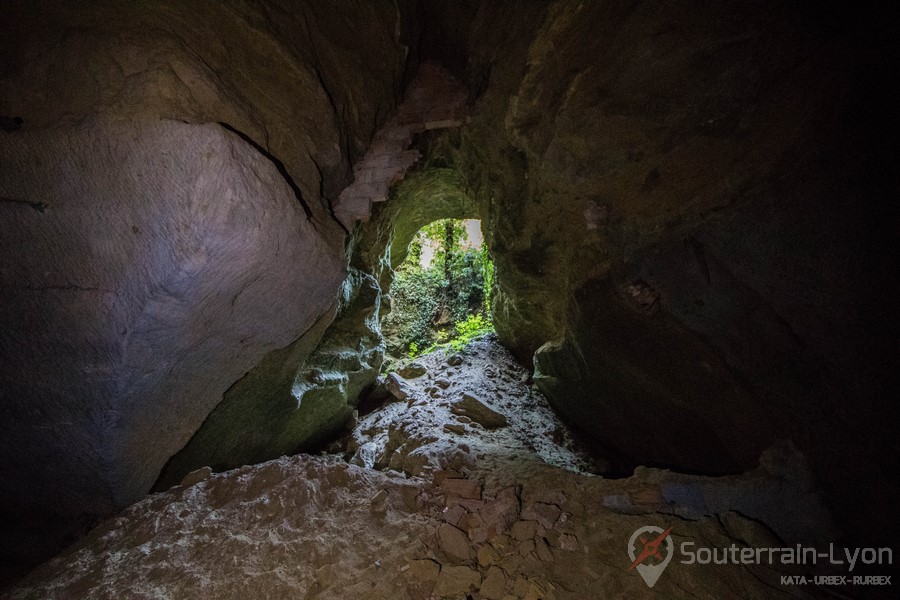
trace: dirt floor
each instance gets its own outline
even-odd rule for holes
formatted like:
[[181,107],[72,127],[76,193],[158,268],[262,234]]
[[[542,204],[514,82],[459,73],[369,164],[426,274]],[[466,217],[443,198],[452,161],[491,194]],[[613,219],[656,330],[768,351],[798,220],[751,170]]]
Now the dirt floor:
[[[540,394],[528,386],[528,374],[491,336],[473,343],[462,354],[435,353],[388,375],[383,389],[363,405],[365,414],[333,454],[292,456],[211,476],[203,471],[188,476],[184,484],[145,499],[97,528],[85,540],[36,570],[3,598],[380,599],[467,599],[722,598],[831,597],[817,587],[782,585],[781,576],[809,574],[805,567],[683,564],[682,544],[711,548],[779,546],[829,529],[828,517],[810,486],[804,461],[788,446],[767,451],[756,470],[734,477],[707,478],[639,467],[630,478],[604,479],[605,462],[581,451]],[[628,568],[655,532],[632,535],[646,525],[672,531],[642,568],[670,560],[652,589],[645,583],[643,570]]]

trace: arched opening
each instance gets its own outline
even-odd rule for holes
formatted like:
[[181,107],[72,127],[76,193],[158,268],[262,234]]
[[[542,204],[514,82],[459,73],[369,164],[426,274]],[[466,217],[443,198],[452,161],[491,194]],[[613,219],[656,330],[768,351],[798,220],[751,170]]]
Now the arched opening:
[[493,262],[481,231],[481,221],[474,219],[440,219],[421,228],[410,243],[406,258],[395,271],[390,293],[390,307],[381,321],[388,362],[416,357],[447,345],[457,349],[476,337],[493,331],[490,306],[494,276]]

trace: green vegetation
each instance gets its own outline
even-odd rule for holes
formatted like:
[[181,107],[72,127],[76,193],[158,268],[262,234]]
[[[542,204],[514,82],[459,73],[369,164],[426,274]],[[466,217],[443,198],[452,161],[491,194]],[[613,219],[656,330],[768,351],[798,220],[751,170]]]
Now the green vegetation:
[[382,326],[391,354],[413,357],[430,352],[440,346],[449,346],[458,351],[477,336],[493,331],[490,310],[491,291],[494,279],[494,268],[486,246],[474,247],[469,243],[464,221],[447,219],[434,222],[422,228],[411,243],[406,260],[397,268],[390,292],[392,311],[383,319]]

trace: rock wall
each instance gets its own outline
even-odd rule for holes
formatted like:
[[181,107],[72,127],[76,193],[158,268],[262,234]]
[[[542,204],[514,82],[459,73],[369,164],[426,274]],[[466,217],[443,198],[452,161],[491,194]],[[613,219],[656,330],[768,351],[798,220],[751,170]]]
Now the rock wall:
[[[778,3],[433,1],[380,3],[203,0],[189,3],[31,3],[5,8],[0,48],[0,302],[0,395],[0,511],[36,549],[32,561],[81,526],[144,495],[171,457],[160,486],[201,465],[233,466],[305,447],[343,426],[357,394],[380,365],[379,308],[392,271],[415,229],[438,217],[480,216],[496,263],[495,323],[501,340],[523,360],[535,360],[535,380],[563,415],[616,455],[622,469],[642,463],[713,473],[742,472],[772,443],[790,438],[807,457],[847,530],[864,536],[899,496],[894,483],[860,500],[856,490],[882,480],[898,463],[891,429],[896,417],[887,379],[896,369],[891,294],[874,293],[894,280],[895,212],[874,205],[892,194],[891,165],[871,129],[886,122],[877,84],[892,64],[878,14]],[[367,224],[348,234],[330,210],[378,128],[391,114],[419,59],[417,48],[466,82],[471,120],[461,130],[429,131],[411,140],[424,157]],[[47,541],[49,522],[59,538]]]
[[[810,460],[850,534],[878,533],[868,515],[887,513],[896,485],[860,506],[854,488],[882,481],[897,461],[889,431],[897,413],[886,384],[896,364],[887,342],[897,330],[889,308],[862,290],[872,283],[889,281],[897,263],[878,250],[891,244],[895,210],[887,220],[878,203],[892,194],[873,128],[885,107],[873,94],[886,57],[874,49],[889,47],[876,15],[772,3],[589,3],[562,1],[541,6],[499,2],[470,5],[466,22],[447,25],[431,51],[466,57],[459,71],[472,92],[473,120],[457,139],[447,135],[431,140],[428,158],[457,168],[487,225],[498,285],[493,313],[500,338],[524,360],[535,359],[535,381],[565,417],[618,457],[623,471],[636,464],[655,464],[710,473],[731,473],[750,467],[761,450],[778,440],[793,439]],[[430,9],[444,19],[454,20],[450,2],[437,2]]]
[[[344,230],[331,214],[330,202],[350,180],[350,163],[363,153],[375,129],[393,107],[403,83],[412,38],[406,26],[409,3],[351,7],[331,2],[42,3],[5,7],[0,46],[0,198],[0,322],[0,395],[0,518],[7,526],[2,563],[12,571],[47,555],[84,526],[142,497],[150,488],[166,462],[188,442],[233,385],[250,372],[298,369],[334,316],[345,277]],[[253,449],[243,449],[225,462],[252,460]],[[250,420],[230,424],[238,429],[271,425]],[[265,405],[250,406],[258,414],[284,416]],[[301,440],[283,439],[281,452]]]

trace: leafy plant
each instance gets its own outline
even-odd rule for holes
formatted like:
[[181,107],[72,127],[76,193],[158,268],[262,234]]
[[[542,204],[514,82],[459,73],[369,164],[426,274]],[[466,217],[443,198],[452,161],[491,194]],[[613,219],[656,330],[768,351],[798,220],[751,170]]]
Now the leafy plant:
[[457,332],[457,336],[449,342],[450,348],[455,351],[460,351],[474,339],[487,333],[493,332],[493,326],[490,320],[481,314],[471,314],[463,321],[456,323],[455,328]]
[[[475,337],[492,329],[489,305],[494,275],[493,264],[486,246],[475,248],[463,246],[467,236],[463,221],[440,220],[423,227],[410,245],[407,259],[396,271],[390,292],[392,309],[382,322],[382,328],[388,341],[389,350],[396,355],[415,356],[432,351],[439,345],[455,344],[454,348],[459,349]],[[430,249],[433,260],[422,265],[426,247]]]

